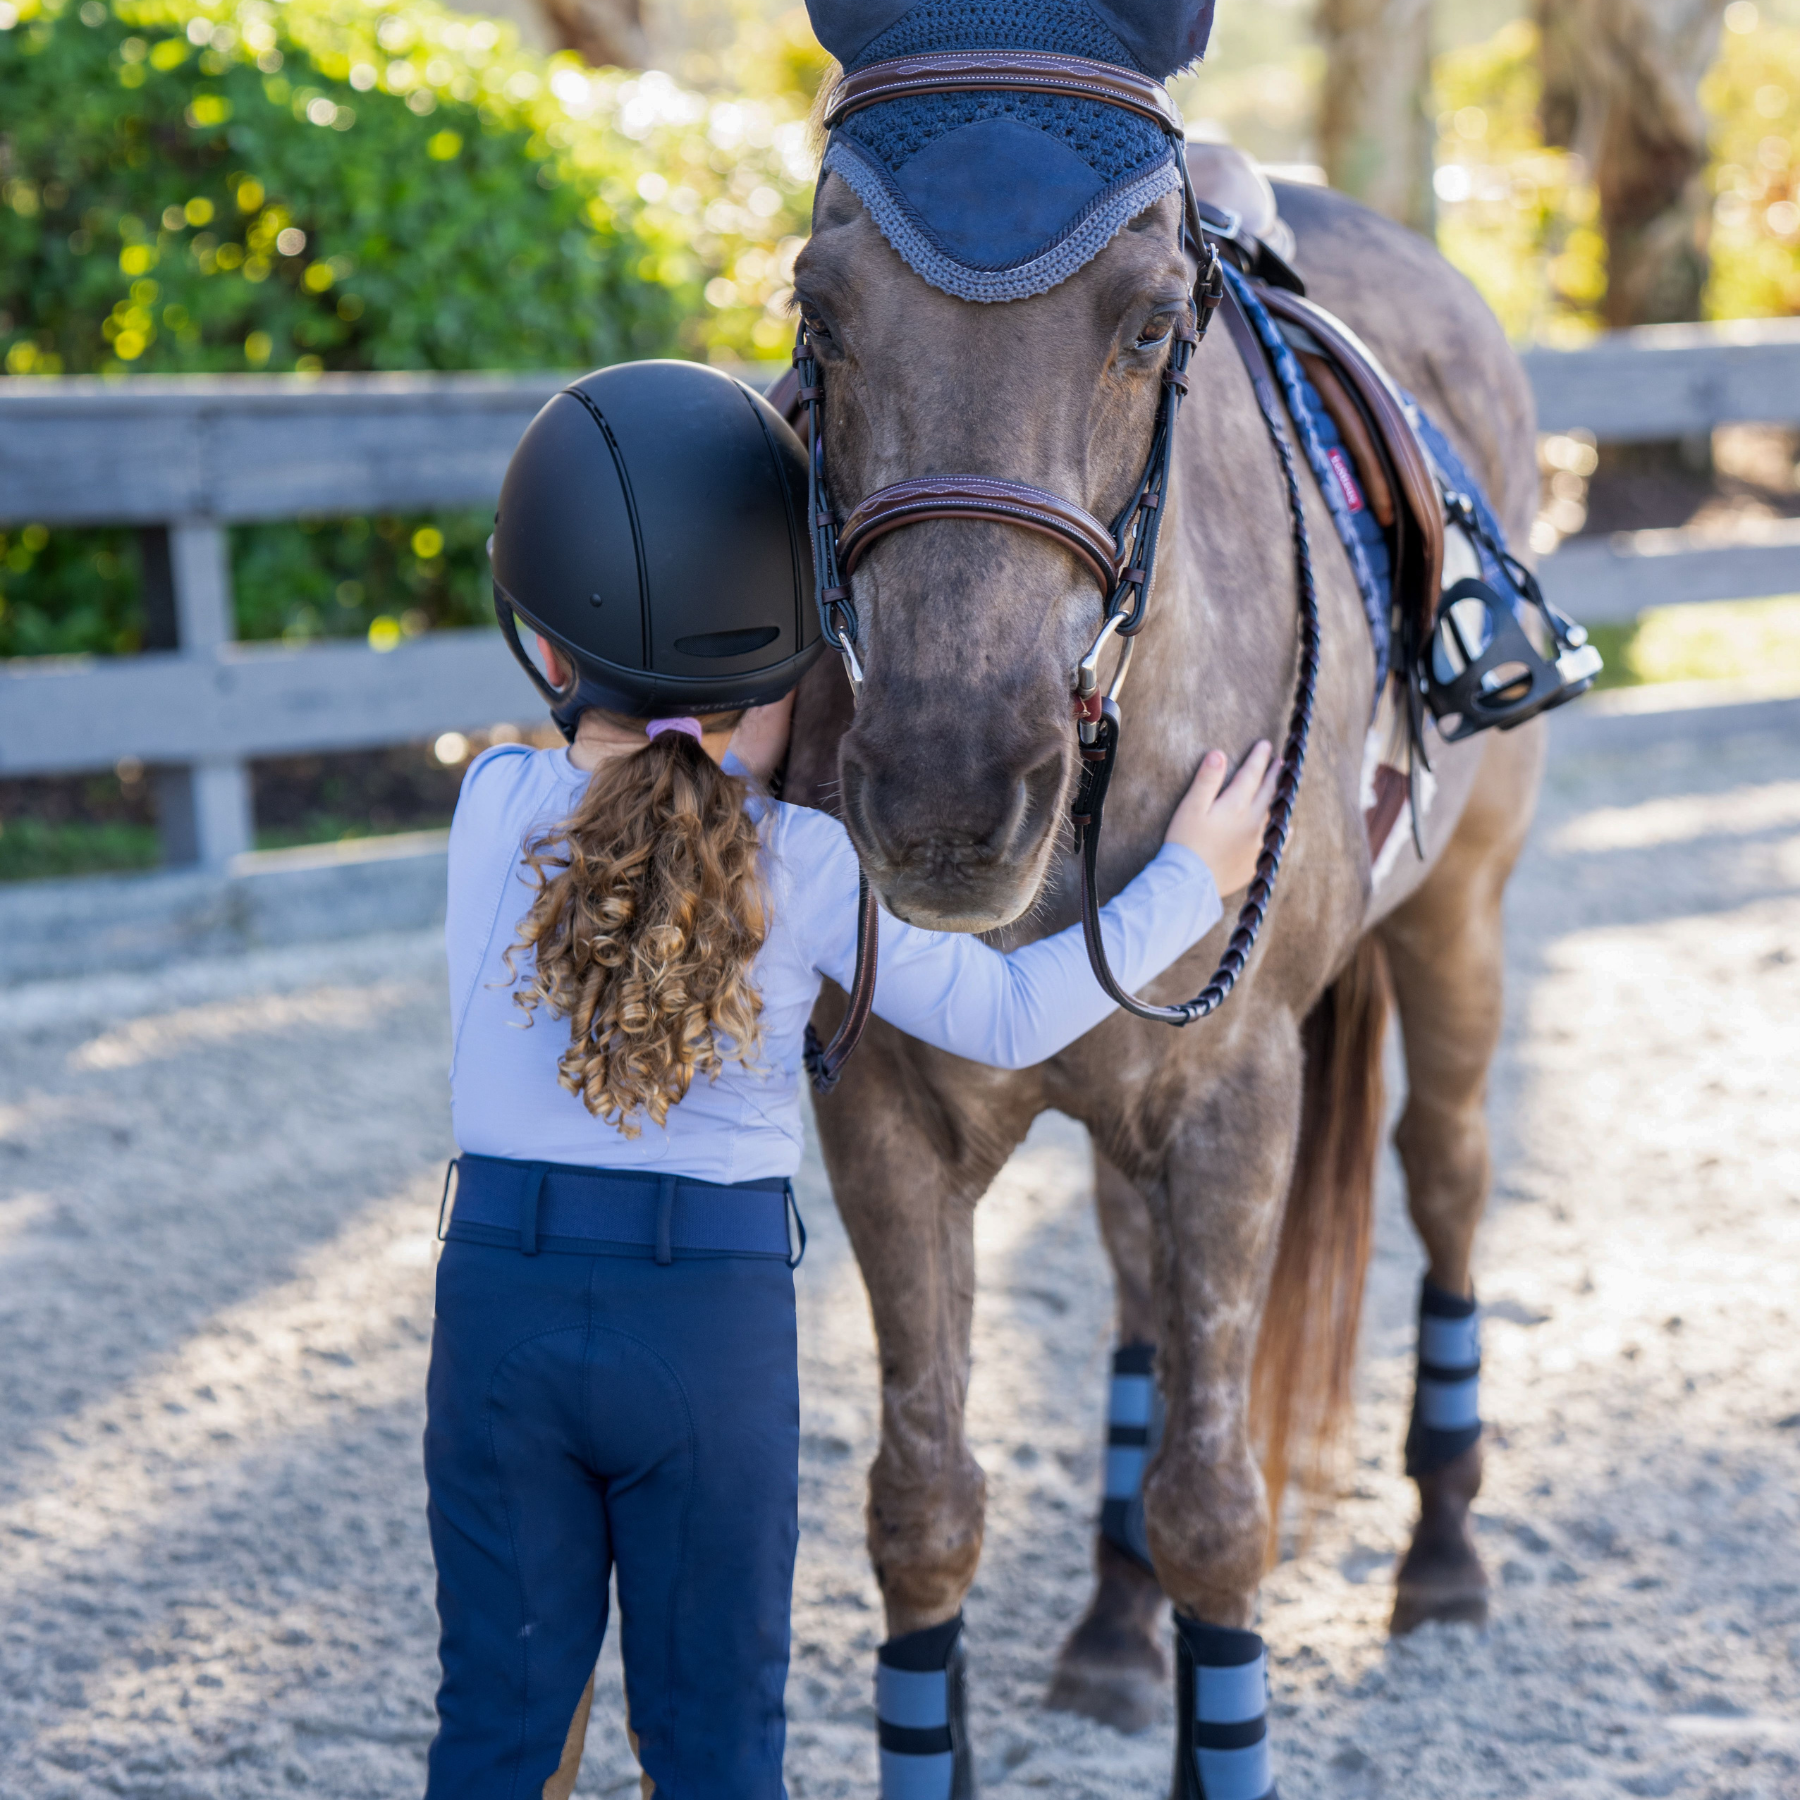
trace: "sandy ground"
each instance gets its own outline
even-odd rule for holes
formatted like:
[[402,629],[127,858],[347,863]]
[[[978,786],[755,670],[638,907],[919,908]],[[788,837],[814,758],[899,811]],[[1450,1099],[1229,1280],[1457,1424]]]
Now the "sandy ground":
[[[1400,1459],[1417,1257],[1390,1169],[1370,1303],[1355,1485],[1265,1586],[1278,1767],[1286,1796],[1800,1796],[1800,792],[1792,745],[1735,740],[1708,750],[1561,762],[1512,900],[1512,1023],[1495,1085],[1498,1185],[1481,1257],[1492,1446],[1478,1529],[1497,1588],[1493,1624],[1385,1641],[1391,1559],[1411,1519]],[[248,1800],[293,1792],[347,1800],[416,1794],[432,1721],[434,1625],[418,1451],[435,1211],[447,1151],[444,1003],[436,945],[406,937],[0,995],[0,1793],[8,1800]],[[1110,1309],[1079,1130],[1045,1119],[984,1203],[972,1430],[992,1491],[986,1560],[968,1608],[983,1786],[990,1794],[1165,1795],[1171,1722],[1129,1739],[1038,1707],[1056,1646],[1085,1599]],[[797,1800],[874,1791],[870,1668],[881,1616],[861,1545],[861,1475],[874,1446],[873,1352],[861,1286],[815,1162],[803,1185],[813,1244],[800,1280],[805,1438],[788,1780]],[[633,1792],[609,1647],[581,1794]]]

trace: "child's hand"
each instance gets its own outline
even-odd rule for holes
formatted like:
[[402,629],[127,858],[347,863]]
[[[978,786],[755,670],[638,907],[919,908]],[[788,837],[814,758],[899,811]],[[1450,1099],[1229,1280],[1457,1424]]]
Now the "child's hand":
[[1165,841],[1189,848],[1208,865],[1221,897],[1247,886],[1254,874],[1278,773],[1269,741],[1257,742],[1227,785],[1227,757],[1217,749],[1207,751],[1165,834]]
[[748,710],[739,722],[731,739],[731,749],[743,765],[761,782],[766,782],[782,764],[787,753],[795,695],[791,692],[769,705]]

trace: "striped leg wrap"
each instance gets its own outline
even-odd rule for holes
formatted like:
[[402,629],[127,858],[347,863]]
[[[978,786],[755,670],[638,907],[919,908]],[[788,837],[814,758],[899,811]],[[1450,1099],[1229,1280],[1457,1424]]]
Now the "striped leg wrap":
[[876,1675],[876,1708],[880,1735],[880,1800],[974,1800],[973,1765],[968,1743],[963,1624],[961,1614],[943,1624],[889,1640],[879,1648]]
[[1453,1295],[1424,1280],[1421,1286],[1415,1395],[1405,1451],[1406,1474],[1415,1479],[1444,1468],[1480,1439],[1479,1392],[1480,1355],[1477,1302]]
[[1178,1763],[1176,1793],[1180,1800],[1279,1800],[1271,1773],[1267,1727],[1267,1663],[1264,1642],[1256,1633],[1206,1625],[1176,1614],[1177,1648]]
[[1138,1342],[1118,1347],[1113,1354],[1104,1489],[1099,1532],[1109,1543],[1147,1569],[1151,1568],[1142,1492],[1145,1467],[1162,1440],[1163,1408],[1153,1373],[1154,1347]]

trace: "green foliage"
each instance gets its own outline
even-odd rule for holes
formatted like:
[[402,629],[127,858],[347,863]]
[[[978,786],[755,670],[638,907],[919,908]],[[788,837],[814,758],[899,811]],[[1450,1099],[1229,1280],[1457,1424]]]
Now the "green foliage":
[[116,529],[53,535],[40,525],[0,532],[0,657],[102,651],[121,654],[140,647],[141,621],[137,604],[137,558],[130,531]]
[[321,637],[366,636],[374,647],[385,649],[429,629],[493,623],[491,580],[484,546],[493,522],[486,512],[459,511],[423,517],[301,521],[234,531],[232,560],[239,637],[302,642]]
[[1704,83],[1702,97],[1712,122],[1715,164],[1709,176],[1715,193],[1712,239],[1713,271],[1706,304],[1712,317],[1780,316],[1800,311],[1800,193],[1795,184],[1800,151],[1800,30],[1764,26],[1746,31],[1727,31],[1721,56]]
[[[1514,337],[1570,342],[1596,330],[1607,276],[1596,194],[1579,157],[1544,146],[1538,123],[1537,33],[1530,24],[1517,20],[1487,40],[1443,55],[1433,69],[1439,120],[1440,246],[1476,283]],[[1716,197],[1710,228],[1711,275],[1704,305],[1709,318],[1780,316],[1800,312],[1800,29],[1763,21],[1756,7],[1727,7],[1720,53],[1701,88],[1713,160],[1707,179]]]
[[1486,40],[1439,56],[1432,71],[1438,128],[1439,247],[1475,283],[1513,338],[1566,342],[1595,330],[1606,281],[1604,240],[1597,225],[1598,199],[1579,157],[1543,145],[1537,114],[1541,90],[1536,27],[1519,19]]
[[[792,333],[785,308],[814,173],[804,118],[825,62],[798,12],[744,31],[718,72],[757,93],[710,98],[654,73],[639,77],[521,53],[509,27],[421,3],[295,0],[0,0],[0,364],[9,374],[583,367],[650,353],[745,358],[779,355]],[[291,639],[368,632],[376,643],[433,625],[487,620],[483,521],[457,513],[439,518],[265,525],[233,533],[240,636]],[[143,639],[130,534],[31,529],[0,547],[0,655],[134,650]],[[423,557],[411,548],[422,527],[442,533],[443,551]]]
[[[745,355],[778,347],[763,324],[772,297],[779,312],[810,175],[800,87],[761,101],[710,101],[654,74],[636,78],[518,52],[508,28],[419,4],[388,10],[350,0],[118,0],[117,9],[0,0],[0,124],[0,355],[10,373],[220,369],[574,367],[672,349]],[[779,37],[765,59],[779,82],[806,79]]]
[[[443,97],[418,73],[410,84],[425,108],[369,84],[378,18],[372,11],[334,33],[334,12],[244,3],[222,17],[163,4],[46,12],[27,21],[0,35],[0,117],[5,119],[6,208],[0,211],[0,309],[11,316],[4,344],[8,372],[584,365],[667,347],[681,311],[683,267],[663,270],[655,235],[640,229],[628,142],[606,145],[587,194],[566,182],[516,106],[482,102],[467,48],[458,68],[445,57]],[[418,35],[409,23],[385,34],[397,49]]]
[[101,872],[144,869],[156,866],[162,853],[155,826],[122,822],[67,821],[53,822],[28,818],[0,819],[0,882],[64,877]]

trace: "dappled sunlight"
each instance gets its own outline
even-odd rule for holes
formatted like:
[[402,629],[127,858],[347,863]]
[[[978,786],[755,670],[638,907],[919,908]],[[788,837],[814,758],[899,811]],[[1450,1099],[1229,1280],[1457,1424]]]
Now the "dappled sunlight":
[[0,1256],[4,1254],[16,1237],[35,1226],[48,1212],[52,1204],[51,1195],[42,1191],[25,1191],[0,1198]]
[[0,1142],[6,1142],[29,1133],[38,1133],[48,1126],[62,1126],[95,1110],[92,1099],[84,1095],[53,1095],[33,1094],[18,1102],[0,1104]]
[[381,1014],[417,1000],[415,982],[380,982],[365,988],[317,988],[293,994],[261,994],[139,1018],[94,1037],[69,1054],[69,1067],[83,1072],[129,1069],[147,1061],[175,1056],[197,1046],[221,1044],[246,1035],[271,1034],[299,1029],[357,1030],[366,1027]]
[[1557,854],[1588,854],[1643,849],[1713,837],[1738,837],[1800,829],[1800,780],[1743,786],[1721,793],[1669,795],[1625,807],[1602,807],[1581,814],[1552,834],[1545,848]]
[[31,1577],[91,1550],[154,1533],[158,1512],[209,1479],[299,1432],[322,1428],[338,1409],[362,1410],[420,1398],[423,1388],[426,1330],[431,1312],[426,1267],[438,1193],[423,1180],[362,1215],[329,1242],[304,1257],[292,1279],[221,1310],[165,1357],[94,1405],[62,1421],[24,1496],[0,1508],[0,1533],[11,1534],[7,1581]]

